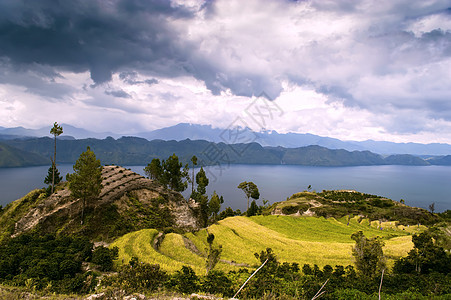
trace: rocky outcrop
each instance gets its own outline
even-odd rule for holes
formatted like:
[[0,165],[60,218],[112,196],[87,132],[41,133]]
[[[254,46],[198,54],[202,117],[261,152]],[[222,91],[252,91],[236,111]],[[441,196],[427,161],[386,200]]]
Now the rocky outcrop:
[[86,211],[86,224],[81,226],[81,214],[82,204],[81,200],[72,197],[67,185],[49,197],[42,199],[15,223],[13,236],[35,229],[44,232],[82,233],[98,240],[103,238],[110,239],[134,230],[145,228],[171,227],[183,230],[195,230],[199,228],[199,224],[196,214],[197,207],[194,203],[186,201],[180,193],[169,190],[152,180],[146,178],[127,169],[117,166],[104,166],[102,172],[102,188],[99,198],[87,204]]

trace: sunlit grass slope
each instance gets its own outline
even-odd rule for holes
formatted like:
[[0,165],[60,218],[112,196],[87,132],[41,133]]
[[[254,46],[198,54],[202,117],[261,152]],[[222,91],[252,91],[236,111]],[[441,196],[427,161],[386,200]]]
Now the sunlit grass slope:
[[[362,230],[367,237],[381,236],[385,244],[384,250],[391,266],[394,258],[406,255],[412,247],[411,237],[408,231],[420,230],[416,228],[399,229],[393,224],[384,223],[370,224],[364,220],[359,222],[359,218],[344,218],[340,220],[311,217],[271,216],[256,216],[251,218],[243,217],[236,217],[228,218],[195,233],[187,233],[183,236],[179,234],[172,233],[165,236],[158,252],[152,248],[151,244],[157,233],[157,230],[143,230],[123,236],[111,245],[120,247],[120,255],[119,262],[127,262],[132,256],[136,256],[142,261],[160,264],[162,268],[170,272],[180,269],[182,265],[191,266],[196,272],[201,273],[205,272],[205,253],[208,246],[206,241],[208,233],[213,233],[215,237],[215,245],[222,245],[223,250],[221,258],[223,261],[218,264],[217,268],[226,271],[239,268],[236,264],[246,264],[253,267],[259,263],[253,254],[271,247],[281,262],[295,262],[301,265],[307,263],[312,265],[316,264],[321,267],[328,264],[332,266],[353,264],[351,250],[354,242],[351,238],[352,233]],[[194,253],[185,247],[184,237],[190,240],[202,255]]]

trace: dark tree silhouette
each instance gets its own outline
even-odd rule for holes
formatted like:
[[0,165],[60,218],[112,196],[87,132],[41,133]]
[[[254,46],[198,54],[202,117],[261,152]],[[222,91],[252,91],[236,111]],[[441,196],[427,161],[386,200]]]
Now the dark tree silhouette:
[[53,126],[50,131],[50,132],[54,137],[54,156],[52,160],[52,167],[53,171],[52,180],[52,187],[51,192],[53,195],[54,190],[55,180],[56,159],[56,138],[63,133],[63,129],[61,126],[60,127],[56,121]]
[[249,198],[252,198],[256,200],[259,199],[260,195],[257,185],[252,182],[248,182],[244,181],[245,182],[241,182],[238,186],[239,189],[242,189],[245,194],[247,198],[247,209],[249,209]]

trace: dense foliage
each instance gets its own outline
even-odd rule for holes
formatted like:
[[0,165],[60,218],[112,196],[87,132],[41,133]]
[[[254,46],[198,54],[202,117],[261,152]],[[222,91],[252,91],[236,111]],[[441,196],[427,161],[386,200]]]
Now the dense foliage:
[[438,244],[438,240],[433,241],[431,233],[426,231],[412,237],[412,241],[414,244],[414,248],[409,252],[408,256],[396,261],[394,268],[394,272],[401,274],[428,274],[432,273],[451,274],[451,256],[448,248],[448,253],[444,248]]
[[82,211],[81,222],[83,225],[84,221],[84,214],[85,206],[98,197],[101,191],[102,185],[102,179],[101,175],[102,167],[100,161],[96,157],[93,151],[87,146],[87,150],[81,154],[79,158],[73,166],[74,173],[70,174],[69,179],[69,188],[73,196],[82,200],[83,207]]
[[[0,283],[24,286],[32,290],[41,290],[47,292],[86,294],[92,292],[97,288],[122,290],[128,293],[139,292],[149,293],[160,291],[174,292],[186,294],[201,292],[232,297],[239,288],[259,265],[250,268],[227,272],[210,270],[207,275],[198,275],[188,266],[184,266],[173,274],[169,274],[161,269],[159,265],[139,262],[137,258],[132,258],[129,263],[118,268],[116,273],[104,278],[97,286],[99,273],[85,270],[84,264],[90,263],[100,271],[110,271],[113,265],[112,260],[117,257],[117,248],[109,249],[102,246],[93,249],[93,245],[85,238],[25,235],[5,240],[0,246]],[[238,299],[260,298],[275,299],[311,299],[326,282],[321,299],[375,299],[380,283],[380,270],[375,269],[376,276],[368,276],[352,266],[334,266],[326,265],[321,268],[307,264],[300,266],[296,263],[280,263],[270,247],[254,256],[264,265],[240,292]],[[385,273],[382,290],[384,299],[428,299],[432,296],[449,295],[451,291],[450,255],[432,241],[428,232],[414,236],[415,247],[408,257],[398,260],[393,273]],[[423,258],[421,271],[412,269],[410,262],[419,253]],[[355,233],[356,246],[365,241],[365,237]],[[214,236],[209,236],[211,246]]]
[[[354,191],[323,190],[321,193],[307,192],[297,193],[288,198],[286,202],[278,203],[273,204],[270,208],[271,211],[280,206],[282,213],[289,215],[297,212],[302,213],[308,210],[315,213],[315,215],[327,218],[331,217],[338,218],[351,215],[361,215],[371,220],[398,221],[399,224],[406,225],[414,225],[419,224],[428,225],[432,225],[442,220],[441,215],[434,214],[424,209],[407,206],[400,202],[396,202],[390,199],[384,198],[380,196],[362,193]],[[322,205],[312,205],[311,200],[321,204]]]
[[17,237],[4,240],[0,245],[0,283],[11,285],[25,286],[37,290],[44,290],[48,292],[69,293],[88,293],[94,290],[96,283],[96,273],[84,270],[82,265],[90,261],[101,270],[108,271],[112,269],[113,260],[117,255],[117,249],[110,249],[102,247],[93,249],[93,245],[87,238],[49,235],[42,236],[27,234],[23,234]]
[[[63,178],[60,174],[57,168],[53,166],[49,167],[47,176],[45,177],[44,182],[45,184],[50,185],[52,184],[52,180],[54,180],[54,184],[55,185],[59,184],[63,179]],[[53,169],[55,173],[54,174],[54,179],[53,178]]]
[[[321,269],[316,265],[305,264],[301,267],[295,263],[280,263],[277,259],[277,255],[269,248],[259,253],[255,253],[261,264],[266,263],[251,279],[240,292],[237,297],[241,299],[312,299],[324,284],[322,299],[377,299],[380,280],[380,276],[371,277],[361,276],[351,265],[345,266],[338,265],[334,267],[327,265]],[[254,266],[251,270],[243,269],[227,272],[212,270],[206,275],[198,275],[188,266],[184,266],[173,274],[168,274],[160,269],[158,265],[143,263],[134,258],[130,263],[120,268],[118,274],[111,277],[103,284],[130,291],[149,291],[164,290],[187,294],[202,292],[228,297],[232,297],[251,274],[259,266]],[[382,293],[383,299],[433,299],[447,299],[451,292],[451,275],[434,273],[422,275],[414,274],[396,274],[386,274],[383,279]],[[441,298],[440,295],[448,295]]]
[[386,267],[383,255],[383,249],[382,251],[383,243],[379,237],[369,239],[363,235],[363,231],[360,231],[354,234],[350,237],[355,241],[355,245],[352,250],[352,253],[355,259],[355,264],[357,269],[362,276],[369,278],[373,277],[378,276],[381,272]]
[[182,168],[183,166],[179,159],[177,155],[173,154],[166,159],[161,161],[157,158],[152,159],[151,163],[148,164],[144,169],[145,173],[152,179],[157,181],[161,184],[175,191],[182,192],[187,188],[188,184],[188,167],[187,163],[183,169]]

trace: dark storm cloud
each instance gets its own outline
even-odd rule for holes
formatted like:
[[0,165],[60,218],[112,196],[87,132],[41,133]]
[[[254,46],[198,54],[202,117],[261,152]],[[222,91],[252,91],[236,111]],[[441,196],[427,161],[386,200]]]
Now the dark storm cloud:
[[[275,96],[279,94],[281,89],[280,84],[272,78],[256,73],[237,73],[232,76],[221,76],[225,72],[213,61],[209,61],[197,52],[199,45],[186,40],[185,33],[171,25],[172,20],[181,19],[187,20],[194,17],[193,12],[181,6],[171,5],[171,1],[165,0],[146,1],[142,0],[92,1],[56,1],[50,0],[30,1],[0,1],[0,57],[7,57],[13,65],[21,65],[27,67],[33,64],[47,65],[74,72],[89,71],[94,82],[98,84],[110,81],[114,73],[126,69],[134,69],[154,76],[171,77],[189,74],[205,82],[208,88],[216,95],[227,89],[238,95],[252,96],[265,91]],[[198,9],[204,11],[207,16],[214,17],[214,1],[206,1]],[[139,80],[129,77],[120,79],[129,84],[145,83],[151,85],[159,82],[155,79]]]
[[[89,70],[94,81],[100,83],[111,80],[112,74],[120,68],[126,66],[139,68],[162,64],[166,65],[179,64],[181,54],[173,44],[178,38],[177,34],[168,27],[168,19],[189,18],[191,13],[180,7],[173,7],[169,1],[162,0],[146,1],[135,0],[105,1],[101,0],[71,1],[61,1],[45,0],[35,1],[0,1],[0,56],[8,57],[13,64],[31,65],[35,63],[53,66],[76,72]],[[170,67],[170,72],[182,69],[177,67]]]
[[26,87],[26,92],[45,97],[50,101],[61,100],[75,91],[74,87],[66,84],[56,82],[56,79],[64,78],[51,67],[36,64],[32,64],[25,66],[22,64],[16,65],[12,65],[8,59],[0,59],[0,82],[15,85],[21,85]]
[[124,82],[131,85],[141,84],[146,83],[144,84],[150,85],[157,84],[159,81],[156,79],[155,78],[143,80],[140,80],[139,81],[137,72],[130,71],[128,72],[123,72],[119,74],[119,78]]
[[111,91],[105,91],[105,94],[110,95],[114,97],[121,98],[131,98],[131,96],[129,94],[122,90],[115,90]]
[[[406,24],[429,16],[450,15],[446,1],[414,2],[409,0],[372,2],[338,1],[205,1],[196,8],[181,6],[167,0],[91,0],[69,1],[41,0],[37,1],[15,0],[2,0],[0,4],[0,57],[6,57],[11,68],[21,69],[39,66],[52,66],[57,70],[44,75],[47,84],[62,71],[83,72],[88,70],[96,84],[111,81],[113,73],[119,73],[119,79],[126,84],[158,84],[156,77],[192,76],[204,82],[207,88],[217,95],[230,90],[234,95],[251,96],[265,92],[275,99],[282,90],[282,81],[289,81],[302,86],[306,83],[331,98],[341,99],[347,106],[378,110],[381,102],[393,101],[392,108],[408,103],[417,88],[426,103],[428,94],[438,89],[433,86],[436,81],[432,64],[447,60],[451,54],[451,31],[436,29],[418,34],[406,29]],[[393,92],[389,99],[383,92],[391,87],[388,80],[390,76],[404,88],[398,95]],[[430,96],[435,101],[448,101],[449,88],[441,85],[443,92]],[[108,95],[122,98],[131,96],[119,89],[113,89]],[[40,90],[35,86],[35,94],[52,90],[45,86]],[[423,68],[421,78],[414,74],[416,68]],[[378,81],[388,86],[378,86]],[[419,82],[423,86],[415,87]]]

